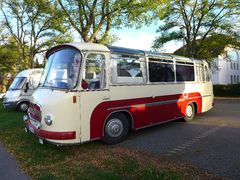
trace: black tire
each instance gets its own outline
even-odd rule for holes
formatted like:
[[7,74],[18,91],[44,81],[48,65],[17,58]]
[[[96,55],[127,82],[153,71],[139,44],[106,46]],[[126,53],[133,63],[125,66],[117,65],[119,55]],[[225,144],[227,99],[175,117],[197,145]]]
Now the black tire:
[[17,109],[20,111],[25,112],[27,111],[29,107],[29,103],[27,102],[22,102],[18,105]]
[[187,122],[192,121],[195,115],[195,107],[193,103],[189,103],[186,108],[185,110],[185,114],[186,114],[184,118],[184,121]]
[[102,140],[105,144],[110,144],[108,145],[116,144],[124,140],[127,136],[129,132],[129,122],[127,117],[122,113],[118,113],[111,115],[107,120],[104,126],[104,136]]

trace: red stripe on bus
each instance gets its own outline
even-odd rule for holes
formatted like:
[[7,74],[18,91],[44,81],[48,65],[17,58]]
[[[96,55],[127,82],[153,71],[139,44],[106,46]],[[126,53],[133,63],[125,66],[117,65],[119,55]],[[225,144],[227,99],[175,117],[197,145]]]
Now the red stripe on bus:
[[29,126],[35,131],[31,133],[33,133],[37,136],[41,138],[47,139],[58,140],[66,140],[75,139],[76,137],[76,131],[61,132],[47,131],[39,129],[38,129],[33,125],[32,125],[30,121],[29,121],[27,125],[27,126],[29,130]]
[[167,121],[172,119],[176,119],[185,116],[185,111],[186,107],[189,102],[195,102],[198,108],[197,113],[202,113],[202,99],[201,94],[196,92],[197,93],[188,93],[186,98],[186,94],[168,95],[164,96],[129,99],[103,102],[98,105],[94,110],[91,116],[90,123],[90,139],[99,139],[103,137],[104,129],[104,124],[106,119],[110,114],[114,112],[121,111],[129,112],[134,120],[132,129],[136,129],[161,122]]

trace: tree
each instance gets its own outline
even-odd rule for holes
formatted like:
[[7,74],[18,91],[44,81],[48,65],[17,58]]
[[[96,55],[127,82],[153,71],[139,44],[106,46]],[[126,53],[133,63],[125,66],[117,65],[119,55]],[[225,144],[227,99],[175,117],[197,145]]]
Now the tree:
[[[150,0],[89,0],[57,0],[61,8],[64,12],[69,21],[70,26],[74,28],[82,38],[84,42],[98,42],[105,43],[111,40],[110,30],[114,27],[118,28],[124,25],[132,25],[133,20],[137,24],[141,24],[145,22],[150,18],[150,14],[148,12],[147,7],[151,5]],[[158,0],[159,3],[162,2]]]
[[54,4],[49,0],[40,0],[36,1],[32,0],[3,0],[1,8],[1,11],[3,15],[5,24],[10,34],[14,39],[17,44],[19,57],[18,61],[18,65],[20,65],[24,62],[28,62],[27,67],[33,68],[34,64],[34,59],[35,55],[44,51],[51,45],[60,43],[71,40],[70,35],[66,34],[67,30],[63,25],[64,23],[64,17],[62,16],[60,11],[56,10]]
[[11,75],[15,75],[16,71],[16,65],[15,67],[16,61],[17,58],[18,60],[18,55],[17,46],[15,42],[10,38],[11,39],[8,39],[6,43],[1,45],[0,46],[0,93],[2,90],[4,85],[6,85],[6,83],[4,83],[5,76],[10,73]]
[[[233,37],[222,34],[216,34],[209,36],[200,44],[198,40],[196,44],[198,51],[198,55],[194,58],[201,59],[212,60],[222,54],[227,46],[230,46],[237,49],[240,49],[240,41]],[[187,50],[187,47],[185,46],[181,47],[181,48],[174,52],[174,54],[179,55],[184,55]]]
[[212,35],[221,33],[232,37],[239,38],[240,28],[240,22],[239,24],[240,16],[240,5],[239,1],[229,0],[172,0],[165,8],[163,16],[158,17],[162,20],[162,24],[157,31],[161,33],[161,36],[155,39],[153,47],[158,48],[163,44],[172,40],[179,40],[183,39],[186,45],[186,50],[184,53],[185,56],[194,57],[194,58],[199,57],[203,50],[205,41],[208,37]]

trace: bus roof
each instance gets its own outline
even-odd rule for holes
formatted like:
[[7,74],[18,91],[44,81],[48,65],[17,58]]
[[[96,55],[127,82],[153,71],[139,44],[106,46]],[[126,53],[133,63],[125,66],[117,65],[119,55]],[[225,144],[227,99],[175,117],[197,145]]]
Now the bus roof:
[[111,51],[104,45],[95,43],[87,43],[71,42],[73,43],[68,43],[56,46],[49,49],[46,53],[46,57],[48,58],[50,54],[56,50],[63,47],[67,47],[68,46],[73,47],[81,51],[96,51],[107,52]]
[[111,52],[118,53],[130,54],[141,55],[145,55],[145,51],[141,50],[127,48],[114,46],[107,46],[110,50]]
[[74,42],[72,43],[67,43],[62,45],[56,46],[52,48],[47,51],[46,56],[47,57],[55,50],[62,47],[66,46],[70,46],[80,50],[81,51],[94,51],[109,52],[133,55],[137,55],[150,57],[155,58],[161,58],[174,59],[178,61],[187,61],[187,62],[191,61],[203,62],[200,60],[191,59],[186,57],[165,53],[154,52],[141,50],[128,48],[123,47],[111,46],[106,46],[101,44],[93,43],[84,43]]

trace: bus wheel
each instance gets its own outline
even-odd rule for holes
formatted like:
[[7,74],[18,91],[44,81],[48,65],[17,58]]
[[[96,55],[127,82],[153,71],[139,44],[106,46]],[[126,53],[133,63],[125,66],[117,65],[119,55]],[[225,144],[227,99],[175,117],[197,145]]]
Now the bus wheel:
[[29,103],[27,102],[21,102],[18,106],[18,110],[25,112],[27,111],[29,107]]
[[104,127],[104,135],[103,139],[102,139],[104,143],[109,144],[116,144],[122,141],[127,137],[129,130],[129,123],[127,118],[124,114],[120,113],[116,113],[116,114],[111,115],[107,120]]
[[185,112],[186,110],[185,114],[186,114],[184,118],[184,121],[188,122],[189,121],[193,120],[193,119],[195,115],[195,108],[193,103],[189,103],[187,106]]

